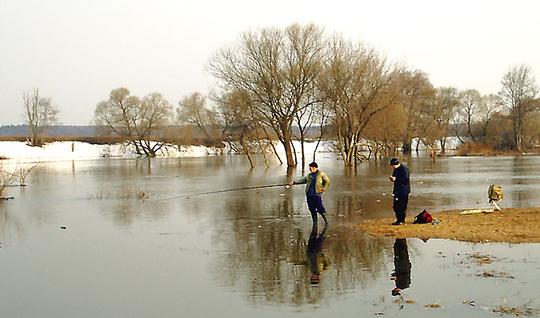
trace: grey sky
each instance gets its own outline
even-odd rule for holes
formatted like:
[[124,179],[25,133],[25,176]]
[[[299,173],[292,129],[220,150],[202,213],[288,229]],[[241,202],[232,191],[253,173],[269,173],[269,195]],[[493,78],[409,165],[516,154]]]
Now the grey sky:
[[338,32],[353,40],[362,40],[385,54],[392,60],[426,72],[435,86],[453,86],[461,89],[474,88],[483,93],[497,93],[502,76],[512,65],[525,64],[531,67],[536,77],[540,82],[540,5],[533,1],[340,1],[275,0],[269,1],[241,0],[213,1],[204,0],[180,1],[155,0],[151,1],[117,0],[104,1],[48,0],[0,0],[0,124],[17,124],[23,122],[21,99],[22,91],[38,87],[42,95],[51,97],[60,110],[60,121],[64,124],[87,124],[91,121],[96,104],[107,97],[110,90],[124,85],[134,94],[141,96],[154,91],[161,92],[174,106],[182,96],[194,91],[208,92],[213,80],[206,70],[207,61],[216,50],[237,40],[240,33],[250,29],[272,26],[283,27],[295,22],[312,22],[325,28],[328,33]]

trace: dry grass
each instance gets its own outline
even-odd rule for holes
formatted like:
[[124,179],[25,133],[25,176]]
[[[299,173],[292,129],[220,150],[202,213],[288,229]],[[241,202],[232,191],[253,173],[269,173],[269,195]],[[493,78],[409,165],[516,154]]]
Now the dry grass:
[[403,238],[414,237],[425,239],[432,238],[441,238],[477,242],[500,242],[523,243],[540,243],[540,208],[516,208],[485,214],[460,215],[458,211],[448,211],[437,213],[433,213],[433,217],[440,220],[440,224],[412,224],[412,217],[407,220],[407,224],[399,226],[392,226],[393,218],[373,219],[362,222],[358,227],[373,235]]
[[482,143],[468,142],[463,144],[457,148],[457,155],[462,156],[491,156],[497,154],[497,152],[490,146]]

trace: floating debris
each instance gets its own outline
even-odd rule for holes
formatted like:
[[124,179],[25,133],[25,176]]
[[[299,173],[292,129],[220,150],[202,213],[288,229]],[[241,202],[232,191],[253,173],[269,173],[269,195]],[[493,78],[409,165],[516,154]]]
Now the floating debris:
[[477,276],[481,277],[490,278],[490,277],[497,278],[507,278],[512,279],[516,278],[514,276],[509,274],[510,273],[502,272],[492,271],[494,270],[490,271],[485,271],[477,275]]
[[533,308],[527,307],[517,307],[499,306],[492,310],[494,312],[504,314],[508,314],[516,316],[536,316],[537,313],[538,315],[538,310],[534,310]]
[[477,253],[470,254],[466,254],[466,257],[470,260],[478,265],[482,265],[489,264],[493,263],[497,259],[493,256],[485,254],[481,254],[477,252]]

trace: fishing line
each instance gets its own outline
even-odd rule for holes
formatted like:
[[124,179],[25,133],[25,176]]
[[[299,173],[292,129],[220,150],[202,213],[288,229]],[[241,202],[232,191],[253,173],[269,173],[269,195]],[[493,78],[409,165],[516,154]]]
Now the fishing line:
[[265,188],[278,187],[288,186],[288,184],[271,184],[273,185],[252,186],[248,187],[236,188],[223,190],[219,190],[197,193],[189,194],[178,196],[171,197],[167,198],[163,198],[156,201],[162,201],[176,199],[189,199],[190,197],[194,197],[214,194],[230,192],[236,191],[240,191]]

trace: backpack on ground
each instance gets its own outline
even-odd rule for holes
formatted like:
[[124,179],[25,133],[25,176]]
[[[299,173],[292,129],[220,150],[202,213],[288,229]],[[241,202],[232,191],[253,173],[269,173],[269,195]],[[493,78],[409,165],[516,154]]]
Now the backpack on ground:
[[422,224],[431,223],[433,220],[432,215],[425,209],[417,215],[414,219],[413,225],[414,224]]
[[497,201],[501,201],[503,198],[503,191],[501,186],[492,184],[492,185],[489,186],[488,193],[489,202]]

